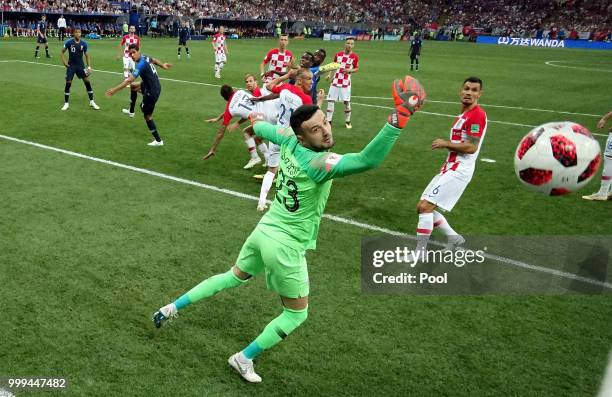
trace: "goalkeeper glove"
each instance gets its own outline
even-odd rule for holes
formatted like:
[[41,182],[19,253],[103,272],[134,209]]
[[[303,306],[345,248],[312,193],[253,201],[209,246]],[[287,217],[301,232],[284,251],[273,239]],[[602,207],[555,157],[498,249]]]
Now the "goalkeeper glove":
[[406,76],[403,80],[397,79],[393,82],[392,91],[394,102],[394,109],[388,118],[388,123],[397,128],[403,128],[410,118],[410,116],[420,109],[426,97],[426,94],[422,86],[418,80],[410,76]]

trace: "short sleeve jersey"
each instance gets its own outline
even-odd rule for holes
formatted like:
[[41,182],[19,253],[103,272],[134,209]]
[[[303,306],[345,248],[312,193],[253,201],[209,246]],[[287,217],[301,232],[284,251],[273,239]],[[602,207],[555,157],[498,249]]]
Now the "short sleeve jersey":
[[64,48],[68,51],[69,55],[68,62],[69,66],[82,67],[84,68],[83,56],[87,53],[88,48],[88,44],[83,40],[77,42],[74,38],[67,40],[64,44]]
[[332,85],[338,87],[342,88],[346,88],[351,86],[351,74],[342,72],[339,70],[345,69],[349,69],[358,68],[359,58],[357,54],[353,53],[347,54],[343,52],[338,52],[334,58],[334,62],[341,64],[340,68],[335,73],[333,78]]
[[442,174],[449,172],[454,172],[454,175],[462,179],[471,179],[475,169],[476,162],[487,128],[487,117],[485,111],[478,105],[472,109],[464,113],[457,117],[450,131],[450,142],[455,143],[467,142],[469,135],[480,138],[476,152],[471,154],[449,151],[446,161],[443,165],[440,172]]

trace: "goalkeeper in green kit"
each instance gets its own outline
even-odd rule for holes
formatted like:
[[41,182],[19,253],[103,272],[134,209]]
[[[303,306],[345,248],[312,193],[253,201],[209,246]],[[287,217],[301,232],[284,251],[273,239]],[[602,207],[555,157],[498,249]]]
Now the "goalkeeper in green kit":
[[261,382],[261,378],[254,370],[253,359],[266,350],[279,343],[306,320],[308,309],[309,281],[305,253],[309,249],[315,249],[320,222],[330,191],[333,179],[363,172],[377,167],[387,156],[412,114],[420,108],[425,98],[425,92],[417,80],[409,76],[402,80],[395,80],[393,84],[393,96],[395,107],[383,128],[361,152],[341,155],[329,151],[334,145],[331,126],[326,120],[324,112],[317,106],[305,105],[295,109],[290,120],[291,128],[285,128],[260,121],[259,115],[253,114],[251,118],[254,134],[281,146],[281,159],[276,188],[276,196],[270,209],[262,218],[243,246],[233,267],[226,272],[206,279],[173,302],[159,309],[153,316],[153,321],[158,328],[169,318],[176,316],[178,310],[203,299],[208,298],[223,290],[243,285],[253,276],[265,274],[267,287],[280,295],[282,303],[282,313],[270,322],[250,344],[229,358],[228,363],[248,382]]

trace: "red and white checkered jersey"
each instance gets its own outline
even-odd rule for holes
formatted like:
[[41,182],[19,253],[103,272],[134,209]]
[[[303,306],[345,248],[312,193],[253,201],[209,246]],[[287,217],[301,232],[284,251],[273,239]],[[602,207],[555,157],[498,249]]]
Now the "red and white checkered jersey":
[[218,54],[224,54],[226,49],[225,45],[225,41],[226,39],[225,35],[218,33],[216,33],[213,37],[213,44],[215,48],[215,53]]
[[472,109],[460,115],[455,121],[450,132],[450,143],[460,143],[467,142],[469,136],[478,137],[480,138],[476,152],[471,154],[465,153],[460,153],[453,151],[449,151],[446,162],[442,166],[440,173],[443,174],[449,171],[457,172],[455,175],[462,179],[471,179],[475,169],[476,162],[487,128],[487,117],[485,111],[478,105]]
[[139,37],[138,36],[134,34],[134,35],[127,34],[123,36],[121,41],[121,45],[124,45],[124,57],[130,57],[129,51],[128,49],[129,45],[134,44],[138,45],[140,47]]
[[290,118],[293,112],[299,107],[303,105],[313,105],[312,97],[309,94],[305,93],[299,88],[290,84],[282,84],[272,88],[270,92],[280,94],[278,108],[278,125],[289,127],[290,123]]
[[333,86],[344,88],[351,86],[351,74],[341,72],[342,69],[353,69],[358,67],[359,56],[354,53],[347,54],[342,51],[336,54],[333,60],[341,65],[334,75],[332,83]]
[[273,72],[277,75],[281,75],[286,73],[289,66],[293,58],[292,53],[288,50],[283,51],[285,52],[280,52],[278,48],[274,48],[269,51],[266,55],[264,59],[264,64],[269,64],[268,72],[269,71]]

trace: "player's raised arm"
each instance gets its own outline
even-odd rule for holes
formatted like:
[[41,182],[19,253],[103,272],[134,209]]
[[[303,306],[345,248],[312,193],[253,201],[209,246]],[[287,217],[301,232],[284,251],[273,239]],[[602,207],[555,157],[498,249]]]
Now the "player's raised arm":
[[152,63],[161,67],[162,69],[166,70],[170,69],[173,65],[169,63],[163,63],[160,61],[154,58],[152,59]]
[[248,117],[253,124],[244,130],[247,134],[256,135],[278,145],[282,145],[296,136],[290,128],[289,128],[271,124],[263,121],[263,114],[253,113]]
[[[330,152],[318,154],[310,160],[307,172],[310,177],[317,182],[323,182],[327,180],[346,176],[367,171],[380,165],[388,155],[404,127],[413,113],[419,110],[425,98],[424,90],[418,81],[407,76],[405,80],[396,80],[393,84],[393,93],[395,108],[389,117],[387,123],[362,151],[358,153],[351,153],[342,155]],[[322,127],[323,143],[327,139],[333,141],[330,130],[329,138],[325,138],[325,129]]]

